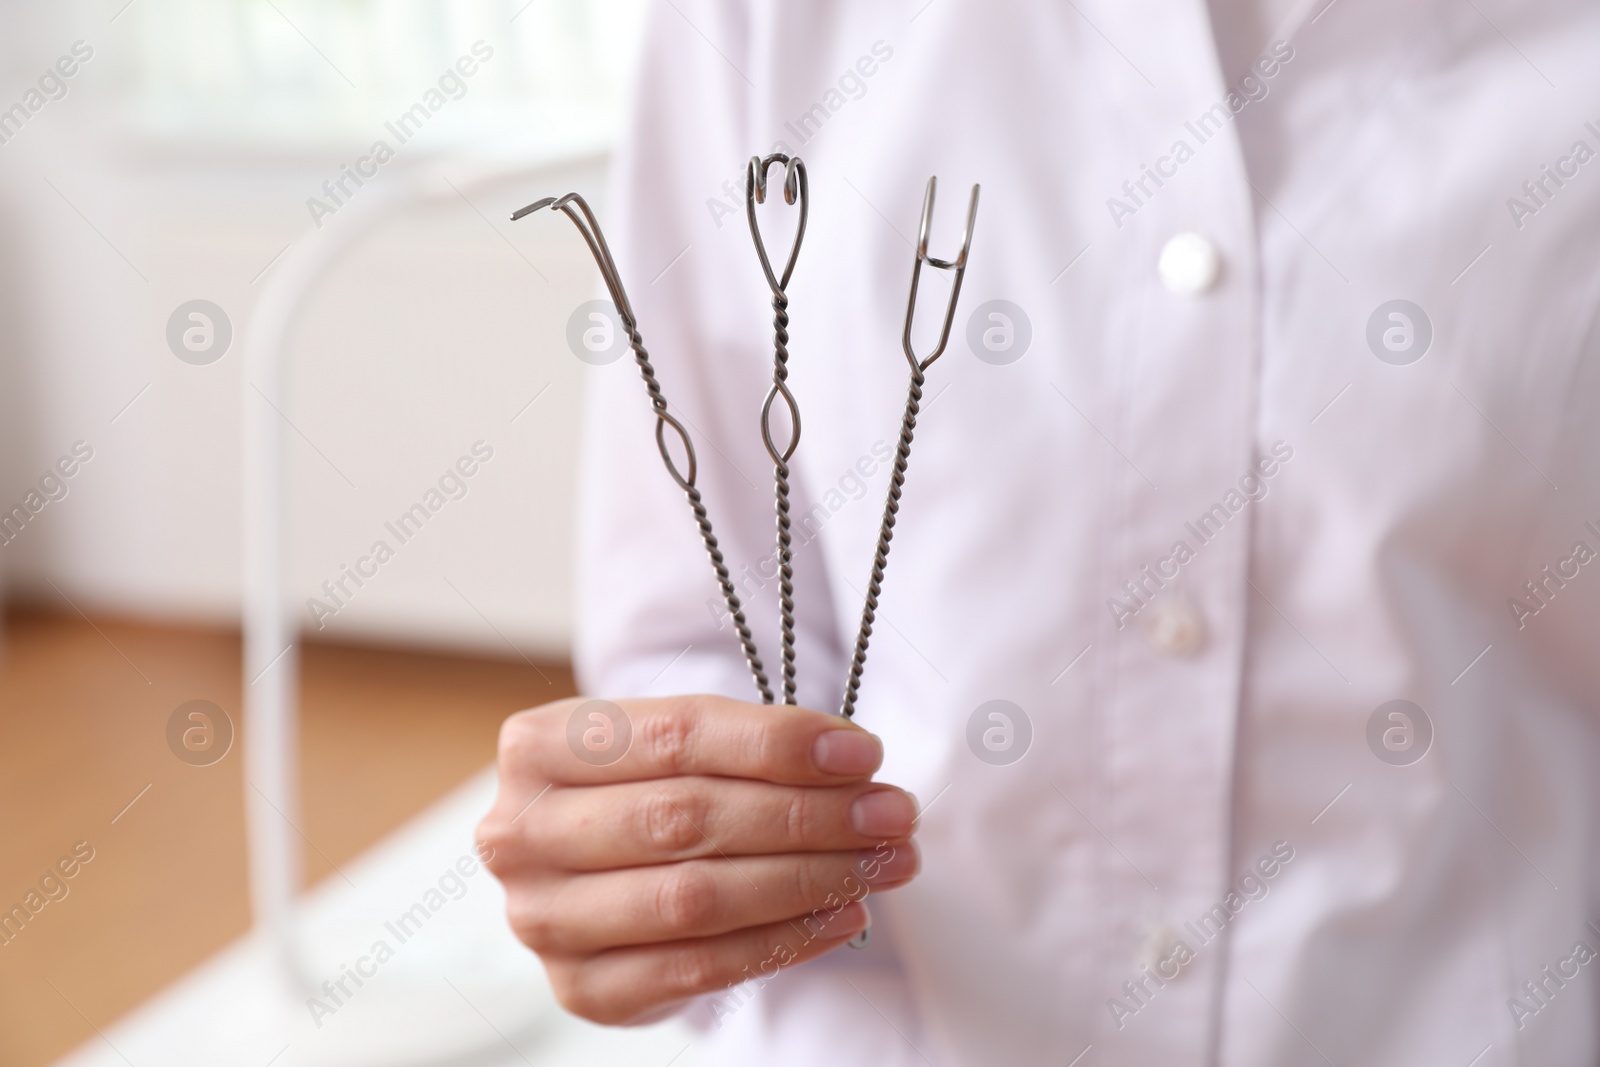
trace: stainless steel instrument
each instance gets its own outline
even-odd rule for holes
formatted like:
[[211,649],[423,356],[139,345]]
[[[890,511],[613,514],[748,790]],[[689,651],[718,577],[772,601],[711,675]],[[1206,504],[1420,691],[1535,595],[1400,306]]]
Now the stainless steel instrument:
[[[787,384],[789,365],[787,288],[797,262],[809,215],[809,188],[805,165],[799,158],[777,153],[750,159],[746,185],[746,213],[759,261],[773,296],[773,381],[761,408],[761,437],[774,465],[782,657],[781,676],[782,703],[795,704],[795,634],[790,503],[790,464],[801,438],[800,410]],[[839,711],[849,719],[854,713],[898,514],[926,373],[948,344],[972,240],[980,189],[973,185],[959,251],[951,260],[929,255],[929,238],[937,181],[931,176],[926,187],[902,335],[903,352],[910,366],[909,389],[865,600]],[[686,494],[752,677],[763,704],[777,701],[696,482],[697,464],[694,447],[684,426],[673,416],[642,339],[635,315],[597,219],[581,195],[573,192],[559,198],[544,198],[513,213],[513,221],[548,207],[567,216],[582,234],[599,268],[643,378],[655,416],[657,447],[670,476]],[[757,223],[756,206],[766,201],[769,169],[782,165],[784,202],[799,209],[794,240],[780,272],[775,270]],[[951,291],[936,345],[929,354],[919,357],[913,349],[912,331],[924,266],[951,273]],[[780,400],[790,419],[787,438],[781,445],[774,436],[773,413]],[[669,429],[683,446],[688,471],[679,468],[667,446]]]

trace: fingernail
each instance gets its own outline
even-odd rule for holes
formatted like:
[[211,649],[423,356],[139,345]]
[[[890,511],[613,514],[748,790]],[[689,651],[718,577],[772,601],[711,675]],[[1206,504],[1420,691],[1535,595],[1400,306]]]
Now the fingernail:
[[856,867],[870,885],[880,885],[901,882],[915,875],[920,868],[920,857],[915,845],[909,842],[903,842],[893,846],[884,845],[874,849],[859,852]]
[[864,836],[881,839],[897,839],[909,835],[916,818],[916,807],[911,798],[900,791],[891,789],[871,792],[856,799],[851,808],[850,817],[853,830]]
[[820,734],[813,745],[813,762],[821,772],[832,775],[868,775],[880,765],[882,757],[882,745],[875,736],[858,729],[836,729]]

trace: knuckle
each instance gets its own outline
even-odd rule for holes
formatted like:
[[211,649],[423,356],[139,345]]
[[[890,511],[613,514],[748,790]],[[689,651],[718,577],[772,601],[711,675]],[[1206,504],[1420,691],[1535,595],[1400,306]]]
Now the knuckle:
[[508,870],[510,854],[515,847],[521,844],[521,838],[508,823],[491,814],[481,820],[475,829],[475,841],[479,843],[480,854],[486,853],[482,864],[498,877]]
[[641,1015],[654,1007],[659,997],[652,992],[641,1001],[638,990],[615,989],[615,983],[608,983],[595,973],[597,969],[585,963],[564,963],[553,965],[547,961],[546,968],[556,1000],[569,1013],[596,1024],[606,1026],[628,1025],[641,1021]]
[[603,1024],[611,1022],[611,1006],[598,992],[580,964],[546,962],[546,968],[554,996],[563,1009],[572,1014],[592,1022]]
[[697,944],[683,947],[672,952],[665,960],[663,966],[662,984],[672,997],[697,995],[719,987],[722,983],[719,964],[714,951],[709,945]]
[[[534,818],[526,813],[530,805],[518,796],[509,801],[503,793],[495,809],[488,813],[477,825],[474,836],[477,852],[483,865],[498,877],[504,877],[515,870],[547,868],[564,832],[560,825],[552,825],[549,819]],[[507,808],[513,806],[521,811],[519,815],[508,815]]]
[[698,794],[688,790],[663,790],[658,787],[640,803],[637,814],[637,831],[647,846],[656,851],[672,855],[680,855],[690,850],[701,838],[697,827],[703,824],[707,803]]
[[681,774],[688,763],[691,746],[699,719],[694,701],[690,698],[673,698],[664,702],[657,712],[644,718],[635,731],[636,744],[641,745],[645,753],[669,775]]
[[508,893],[506,906],[508,923],[520,941],[536,953],[543,954],[553,949],[558,943],[560,928],[555,916],[547,901],[530,892],[514,890]]
[[705,928],[717,914],[718,896],[715,878],[703,865],[690,862],[670,869],[661,877],[656,890],[655,908],[657,916],[667,930],[687,936]]
[[501,765],[508,770],[526,766],[538,750],[539,724],[542,708],[523,710],[507,718],[501,725],[498,737],[497,751]]
[[809,909],[822,903],[836,888],[824,870],[824,865],[808,857],[795,864],[793,871],[793,886],[796,902]]
[[800,789],[794,791],[787,804],[784,823],[789,847],[798,849],[804,847],[810,836],[810,832],[815,818],[815,808],[814,795],[808,790]]
[[781,717],[768,718],[764,716],[756,722],[753,734],[749,737],[747,757],[766,777],[779,777],[783,772],[793,772],[794,760],[792,754],[795,746],[796,724],[786,715]]

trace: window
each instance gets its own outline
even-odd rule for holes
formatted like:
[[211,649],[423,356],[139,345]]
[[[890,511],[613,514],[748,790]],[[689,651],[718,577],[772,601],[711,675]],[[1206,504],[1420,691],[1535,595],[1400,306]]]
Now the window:
[[134,128],[149,136],[261,147],[328,147],[370,143],[421,102],[431,111],[423,144],[429,149],[490,148],[499,155],[602,148],[615,134],[642,20],[642,0],[140,0],[126,15],[136,22],[137,54],[126,102]]

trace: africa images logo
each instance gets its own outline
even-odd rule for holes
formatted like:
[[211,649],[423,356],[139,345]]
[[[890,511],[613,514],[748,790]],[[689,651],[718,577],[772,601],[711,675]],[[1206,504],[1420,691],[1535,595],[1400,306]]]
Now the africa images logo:
[[569,717],[566,732],[569,749],[578,759],[592,766],[608,766],[620,760],[630,748],[632,736],[631,720],[620,706],[602,699],[592,699],[575,706]]
[[1368,747],[1377,758],[1392,766],[1408,766],[1421,760],[1430,750],[1433,738],[1433,726],[1428,715],[1420,706],[1409,700],[1397,699],[1386,702],[1374,710],[1369,717],[1366,730]]

